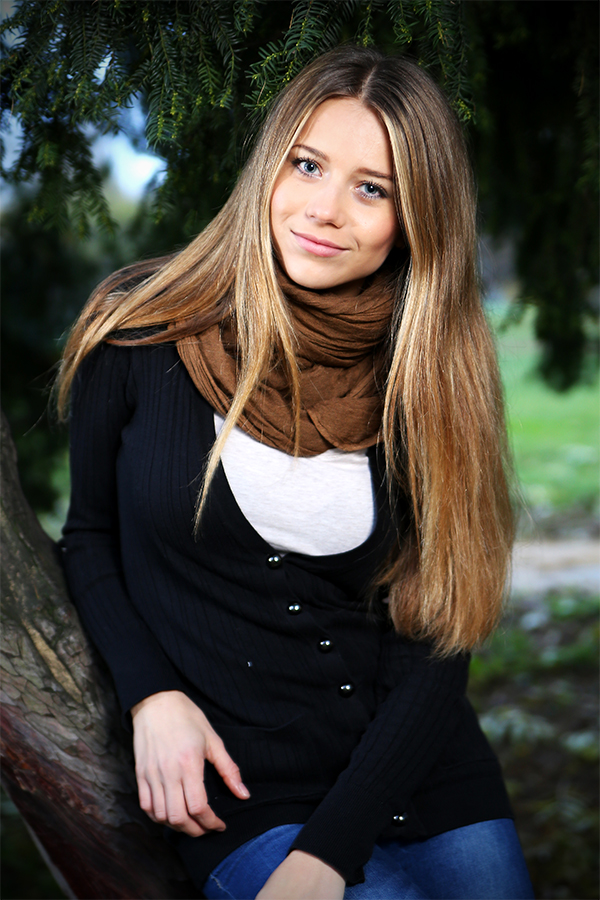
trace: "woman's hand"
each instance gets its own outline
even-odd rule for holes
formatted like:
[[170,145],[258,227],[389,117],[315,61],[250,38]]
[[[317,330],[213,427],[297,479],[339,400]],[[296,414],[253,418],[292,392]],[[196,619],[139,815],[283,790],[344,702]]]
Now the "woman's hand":
[[343,900],[345,888],[345,880],[336,870],[316,857],[295,849],[287,857],[273,872],[257,896],[256,900],[305,900]]
[[131,711],[134,729],[134,748],[140,805],[152,820],[194,837],[202,835],[211,830],[224,831],[226,824],[217,817],[208,804],[204,781],[204,760],[211,762],[234,795],[245,800],[251,795],[242,783],[239,769],[225,749],[223,742],[200,709],[181,691],[166,691],[151,695],[134,706]]

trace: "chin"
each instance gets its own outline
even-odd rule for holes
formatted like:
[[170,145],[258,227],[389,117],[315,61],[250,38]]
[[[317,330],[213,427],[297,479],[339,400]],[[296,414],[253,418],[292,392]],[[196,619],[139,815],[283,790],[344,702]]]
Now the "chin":
[[325,273],[315,273],[307,272],[307,267],[293,265],[288,267],[279,262],[289,279],[300,286],[309,290],[332,290],[345,283],[344,280]]

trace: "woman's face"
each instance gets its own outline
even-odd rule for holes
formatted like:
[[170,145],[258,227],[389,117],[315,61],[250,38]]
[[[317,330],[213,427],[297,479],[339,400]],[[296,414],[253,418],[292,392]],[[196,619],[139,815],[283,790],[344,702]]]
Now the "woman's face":
[[277,256],[290,279],[306,288],[332,290],[346,297],[358,294],[365,278],[380,267],[399,238],[400,231],[393,198],[393,174],[392,155],[386,130],[376,115],[357,100],[350,98],[335,98],[324,102],[315,110],[291,151],[276,182],[271,201],[271,233]]

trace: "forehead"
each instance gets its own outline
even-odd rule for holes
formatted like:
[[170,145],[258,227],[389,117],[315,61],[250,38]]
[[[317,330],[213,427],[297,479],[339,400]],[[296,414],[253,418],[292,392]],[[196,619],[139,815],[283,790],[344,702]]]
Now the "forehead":
[[335,156],[361,167],[393,172],[392,155],[388,134],[385,127],[375,112],[354,98],[333,98],[325,101],[317,107],[302,130],[296,143],[306,144],[329,157]]

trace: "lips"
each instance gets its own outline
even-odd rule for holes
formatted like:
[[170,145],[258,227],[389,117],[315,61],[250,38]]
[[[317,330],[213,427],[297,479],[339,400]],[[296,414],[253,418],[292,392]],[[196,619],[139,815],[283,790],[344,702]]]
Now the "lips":
[[293,236],[300,247],[308,252],[321,257],[332,257],[337,256],[345,252],[346,248],[340,246],[332,242],[306,234],[292,231]]

